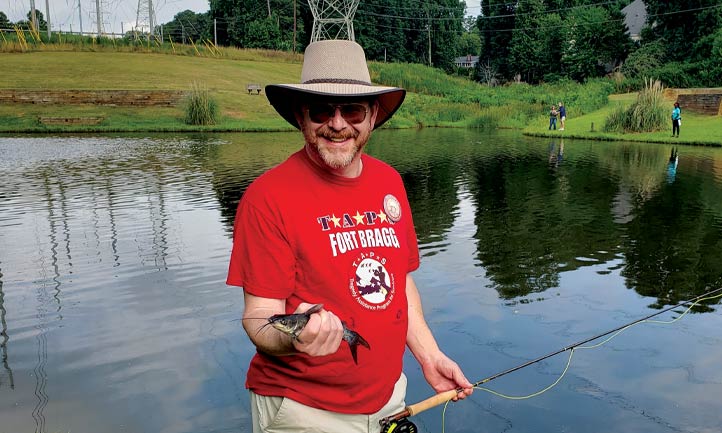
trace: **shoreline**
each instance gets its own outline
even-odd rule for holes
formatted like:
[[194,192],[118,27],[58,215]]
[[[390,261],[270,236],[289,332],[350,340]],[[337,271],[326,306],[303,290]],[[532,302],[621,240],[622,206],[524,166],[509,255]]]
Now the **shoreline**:
[[[279,127],[231,127],[218,125],[214,126],[200,126],[184,125],[177,128],[106,128],[84,125],[80,127],[66,126],[55,126],[32,128],[20,128],[3,130],[0,126],[0,137],[21,136],[89,134],[142,134],[146,133],[159,134],[195,134],[218,133],[264,133],[295,132],[295,128],[283,126],[279,121]],[[523,129],[503,127],[499,127],[495,129],[514,130],[524,136],[557,139],[565,139],[563,138],[607,142],[635,142],[712,147],[722,148],[722,142],[692,139],[688,139],[683,136],[678,138],[639,136],[639,134],[628,134],[624,135],[596,132],[597,131],[581,132],[558,131],[552,132],[536,131],[529,127]],[[390,130],[415,129],[412,127],[383,127]],[[419,127],[417,129],[429,128],[434,126]],[[454,127],[457,128],[474,129],[476,128]]]

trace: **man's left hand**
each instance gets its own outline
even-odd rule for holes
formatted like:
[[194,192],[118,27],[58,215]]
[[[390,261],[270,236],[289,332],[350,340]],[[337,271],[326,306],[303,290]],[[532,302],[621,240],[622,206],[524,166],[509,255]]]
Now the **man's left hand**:
[[435,355],[430,357],[421,364],[424,376],[427,381],[437,393],[444,392],[453,389],[462,389],[453,400],[454,401],[465,398],[473,393],[473,386],[464,375],[459,366],[442,352],[439,352]]

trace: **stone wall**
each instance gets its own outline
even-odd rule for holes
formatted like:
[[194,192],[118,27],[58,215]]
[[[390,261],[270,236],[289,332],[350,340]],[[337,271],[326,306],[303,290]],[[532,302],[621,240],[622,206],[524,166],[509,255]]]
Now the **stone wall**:
[[683,111],[690,111],[696,113],[708,115],[722,115],[722,89],[665,89],[665,96],[668,98],[678,102]]
[[0,89],[0,104],[13,104],[17,103],[28,104],[56,104],[69,105],[86,104],[110,106],[175,106],[180,103],[184,95],[184,91],[166,90],[38,90],[16,89]]

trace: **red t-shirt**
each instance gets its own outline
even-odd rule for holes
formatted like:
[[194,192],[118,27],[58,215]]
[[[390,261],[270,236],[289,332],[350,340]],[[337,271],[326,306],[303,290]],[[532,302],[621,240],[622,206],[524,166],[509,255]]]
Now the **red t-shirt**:
[[265,173],[249,186],[239,205],[235,221],[234,240],[227,283],[243,287],[245,291],[256,296],[287,300],[286,311],[292,314],[300,302],[322,303],[369,343],[370,350],[358,345],[358,366],[354,363],[347,342],[343,341],[335,354],[319,357],[303,354],[275,357],[258,352],[251,361],[245,386],[258,394],[287,397],[312,407],[343,413],[369,414],[378,411],[388,400],[401,373],[407,329],[406,275],[420,265],[417,240],[405,189],[398,173],[388,165],[367,155],[362,156],[363,168],[361,176],[352,179],[334,176],[317,167],[302,148],[283,163]]

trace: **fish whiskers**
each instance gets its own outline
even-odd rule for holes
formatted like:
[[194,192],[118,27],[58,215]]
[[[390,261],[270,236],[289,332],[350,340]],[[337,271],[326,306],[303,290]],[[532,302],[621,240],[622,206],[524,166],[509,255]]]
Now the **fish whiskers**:
[[[323,304],[315,304],[306,311],[302,313],[286,314],[277,314],[268,318],[268,323],[264,324],[258,331],[259,332],[268,325],[290,336],[295,340],[300,342],[299,336],[303,329],[309,321],[311,315],[319,311],[323,308]],[[357,355],[357,349],[359,345],[363,346],[370,350],[370,345],[360,334],[348,328],[345,322],[342,322],[343,328],[343,338],[348,344],[355,364],[358,364]]]

